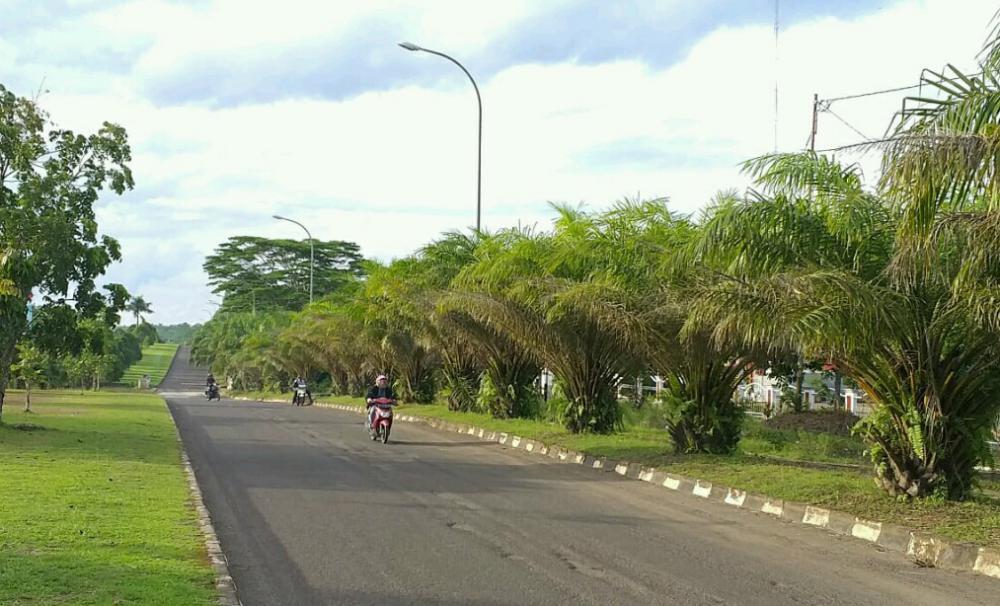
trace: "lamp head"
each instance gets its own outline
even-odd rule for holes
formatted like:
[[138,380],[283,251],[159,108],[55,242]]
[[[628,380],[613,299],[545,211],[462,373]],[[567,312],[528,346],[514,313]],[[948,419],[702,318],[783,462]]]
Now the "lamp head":
[[424,49],[419,46],[410,42],[403,42],[398,45],[406,50],[413,51],[419,51]]

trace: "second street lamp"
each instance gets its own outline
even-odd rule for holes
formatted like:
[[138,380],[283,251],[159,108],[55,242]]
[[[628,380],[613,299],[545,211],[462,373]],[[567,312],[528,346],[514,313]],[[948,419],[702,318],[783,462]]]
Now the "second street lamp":
[[273,219],[294,223],[303,229],[307,235],[310,245],[310,261],[309,284],[309,299],[310,305],[313,301],[313,283],[314,261],[314,241],[308,229],[301,223],[292,219],[277,215],[273,215]]
[[478,146],[477,169],[477,195],[476,218],[476,230],[481,232],[481,179],[482,157],[482,103],[479,89],[477,84],[469,71],[458,61],[445,53],[421,47],[418,45],[408,42],[401,42],[398,46],[410,51],[421,51],[442,57],[450,61],[456,65],[466,74],[473,86],[477,97],[478,107]]

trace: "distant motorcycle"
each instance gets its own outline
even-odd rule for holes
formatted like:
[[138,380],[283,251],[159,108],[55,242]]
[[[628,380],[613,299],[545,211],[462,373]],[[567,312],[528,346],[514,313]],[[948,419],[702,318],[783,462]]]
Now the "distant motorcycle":
[[219,387],[217,383],[213,383],[206,388],[205,394],[209,402],[213,400],[221,401],[221,396]]
[[296,406],[302,406],[306,405],[306,401],[308,396],[308,392],[306,386],[300,385],[294,389],[293,398],[293,404]]
[[379,398],[374,400],[373,406],[375,410],[372,417],[372,421],[368,429],[370,437],[374,441],[380,441],[384,444],[388,442],[393,420],[393,405],[395,405],[395,400],[386,398]]

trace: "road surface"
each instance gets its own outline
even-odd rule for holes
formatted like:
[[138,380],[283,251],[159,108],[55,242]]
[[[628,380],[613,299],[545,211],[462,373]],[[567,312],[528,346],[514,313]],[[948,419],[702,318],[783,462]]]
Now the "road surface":
[[900,556],[854,540],[679,495],[648,484],[508,450],[500,445],[407,423],[396,423],[388,446],[369,441],[359,415],[319,408],[227,401],[209,404],[200,394],[206,373],[189,366],[183,349],[161,387],[178,424],[244,605],[429,604],[464,606],[526,605],[743,604],[909,604],[998,604],[1000,581],[972,574],[920,568]]

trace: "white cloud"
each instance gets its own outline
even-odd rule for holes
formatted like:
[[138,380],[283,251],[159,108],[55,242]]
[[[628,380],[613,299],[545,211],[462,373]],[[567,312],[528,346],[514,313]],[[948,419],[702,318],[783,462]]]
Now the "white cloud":
[[[87,131],[108,119],[124,124],[132,136],[137,189],[124,199],[104,198],[99,216],[103,231],[121,237],[125,259],[108,276],[153,300],[157,322],[199,321],[210,315],[201,264],[204,256],[229,235],[250,233],[278,237],[298,237],[292,228],[269,218],[277,212],[307,223],[317,238],[356,240],[365,254],[385,259],[408,253],[445,230],[467,227],[475,220],[476,110],[474,94],[459,70],[444,63],[441,73],[455,84],[440,90],[408,85],[332,101],[291,97],[275,102],[216,108],[194,105],[158,106],[143,93],[148,78],[180,69],[207,56],[267,53],[280,57],[282,49],[330,36],[352,35],[366,19],[388,16],[412,28],[413,40],[469,52],[481,50],[536,8],[536,3],[449,3],[284,3],[246,9],[244,1],[189,7],[143,0],[87,18],[96,31],[118,37],[121,49],[141,41],[146,49],[133,70],[86,79],[82,73],[60,72],[59,86],[42,101],[61,125]],[[485,223],[490,228],[545,221],[548,201],[586,202],[597,208],[626,195],[671,196],[677,209],[694,213],[718,190],[747,185],[736,165],[739,160],[771,151],[773,143],[774,40],[770,26],[720,27],[699,41],[681,62],[659,70],[635,59],[581,66],[573,63],[512,65],[481,82],[485,111],[483,200]],[[809,133],[812,93],[825,97],[915,82],[921,69],[951,62],[971,67],[995,8],[990,2],[931,0],[904,2],[871,15],[845,20],[826,18],[791,26],[781,35],[779,148],[801,149]],[[831,108],[868,135],[880,135],[902,98],[899,93],[834,104]],[[833,147],[857,141],[858,136],[826,113],[820,119],[819,147]],[[15,52],[0,41],[0,70]],[[412,61],[442,61],[429,55],[413,54]]]

